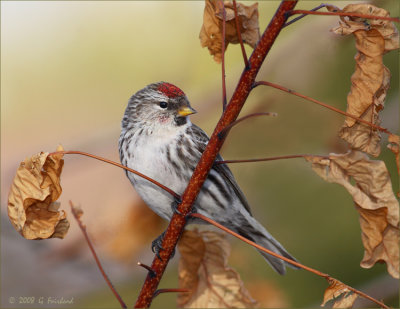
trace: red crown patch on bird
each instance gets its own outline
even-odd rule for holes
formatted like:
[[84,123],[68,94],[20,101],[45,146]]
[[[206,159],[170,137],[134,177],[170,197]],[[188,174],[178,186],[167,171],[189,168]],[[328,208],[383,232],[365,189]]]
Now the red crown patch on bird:
[[161,92],[168,97],[172,98],[174,97],[181,96],[185,95],[183,91],[179,88],[169,83],[162,83],[158,86],[157,90]]

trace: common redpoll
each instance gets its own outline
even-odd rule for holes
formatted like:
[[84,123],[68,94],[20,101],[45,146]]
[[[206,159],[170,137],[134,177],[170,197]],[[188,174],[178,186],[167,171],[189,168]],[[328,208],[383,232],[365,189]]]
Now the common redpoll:
[[[165,185],[179,194],[183,193],[198,162],[207,144],[209,139],[205,132],[197,126],[191,123],[189,116],[195,112],[183,91],[174,85],[164,82],[158,82],[147,86],[132,96],[126,109],[122,122],[122,129],[119,141],[119,153],[122,164],[138,171]],[[273,238],[266,230],[252,215],[247,201],[227,165],[220,164],[213,166],[195,202],[194,211],[210,218],[262,246],[290,259],[295,260],[278,241]],[[147,205],[162,218],[169,220],[174,213],[176,204],[172,195],[150,182],[128,171],[127,176],[138,193]],[[279,259],[259,251],[278,273],[285,274],[285,263]],[[223,160],[218,154],[217,160]]]

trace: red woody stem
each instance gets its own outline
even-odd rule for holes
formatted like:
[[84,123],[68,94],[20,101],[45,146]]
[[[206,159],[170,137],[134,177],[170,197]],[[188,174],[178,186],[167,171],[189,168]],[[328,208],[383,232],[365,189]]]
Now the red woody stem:
[[399,23],[400,21],[399,17],[394,17],[380,16],[365,14],[359,13],[353,12],[355,13],[349,12],[322,12],[318,11],[298,10],[294,10],[289,14],[292,15],[298,14],[319,15],[342,16],[352,17],[356,17],[368,19],[373,19],[386,20]]
[[190,213],[195,200],[213,165],[216,157],[220,150],[226,137],[219,138],[218,133],[222,130],[236,120],[251,90],[258,72],[264,60],[280,32],[288,17],[288,12],[294,9],[297,0],[293,1],[282,1],[280,5],[263,34],[253,52],[249,60],[250,67],[243,71],[237,86],[217,125],[201,158],[182,197],[182,201],[177,208],[178,211],[174,214],[164,235],[162,246],[163,250],[159,251],[160,259],[155,255],[151,267],[157,275],[153,277],[148,274],[135,305],[136,308],[144,308],[150,306],[155,292],[162,277],[174,249],[183,230],[186,223],[186,215]]

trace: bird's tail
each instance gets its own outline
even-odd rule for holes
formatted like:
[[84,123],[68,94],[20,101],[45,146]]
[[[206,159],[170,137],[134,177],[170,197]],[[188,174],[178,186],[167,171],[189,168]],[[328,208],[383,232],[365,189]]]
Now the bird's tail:
[[[287,258],[297,262],[297,261],[293,256],[289,254],[285,248],[275,239],[269,233],[257,220],[250,216],[251,219],[245,230],[241,229],[237,232],[247,238],[253,241],[259,245],[276,253]],[[293,268],[298,269],[298,267],[284,261],[260,250],[258,250],[263,256],[266,260],[279,274],[284,275],[286,272],[286,266],[289,266]]]

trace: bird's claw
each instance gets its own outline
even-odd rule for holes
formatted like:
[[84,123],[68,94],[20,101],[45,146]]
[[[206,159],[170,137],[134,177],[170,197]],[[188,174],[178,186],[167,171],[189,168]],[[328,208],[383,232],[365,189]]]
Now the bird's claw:
[[194,205],[193,205],[191,210],[186,215],[182,213],[182,212],[178,210],[178,206],[182,203],[182,201],[180,197],[175,197],[174,201],[171,204],[171,208],[173,211],[175,213],[181,216],[185,217],[186,220],[190,219],[191,214],[195,213],[196,211]]
[[[151,248],[153,253],[155,253],[158,258],[162,261],[163,260],[160,255],[160,252],[163,250],[165,250],[162,246],[163,239],[165,234],[165,232],[164,232],[156,238],[152,243]],[[170,258],[173,258],[175,254],[175,248],[172,253]]]
[[179,215],[184,216],[184,214],[178,210],[178,206],[181,204],[182,200],[180,197],[175,197],[174,201],[171,203],[171,207],[174,213],[177,213]]
[[[165,231],[155,239],[152,243],[151,248],[153,253],[155,253],[158,258],[162,261],[162,259],[160,255],[161,250],[165,250],[162,246],[163,238],[164,240]],[[184,217],[186,218],[184,219],[189,219],[190,215],[195,212],[193,209],[187,214],[186,215],[179,211],[178,208],[182,201],[180,197],[175,197],[174,201],[171,203],[171,207],[174,213],[176,213]],[[173,258],[175,254],[175,248],[172,253],[170,258]]]

